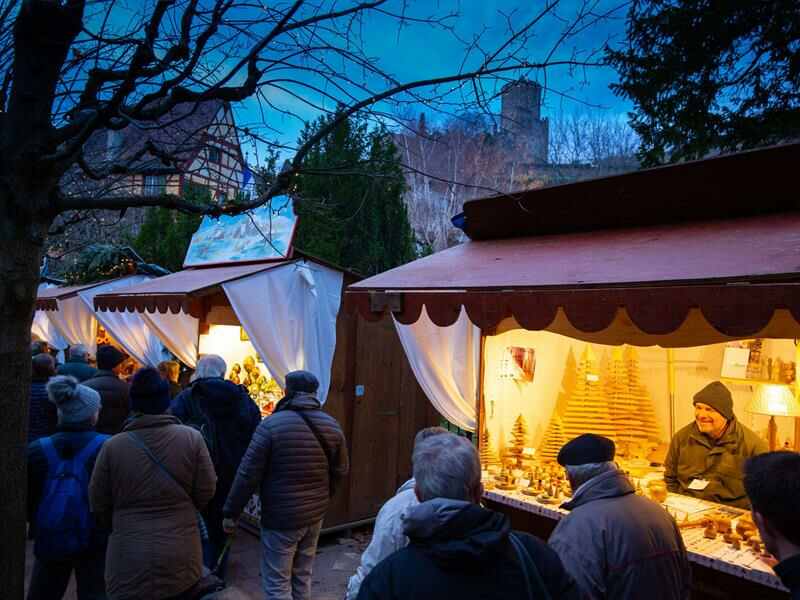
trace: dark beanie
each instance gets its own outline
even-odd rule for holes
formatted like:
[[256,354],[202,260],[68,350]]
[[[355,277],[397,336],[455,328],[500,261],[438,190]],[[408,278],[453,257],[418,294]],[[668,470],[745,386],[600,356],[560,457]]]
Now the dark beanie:
[[308,371],[299,370],[291,372],[286,375],[286,395],[291,396],[297,393],[305,393],[312,394],[316,392],[319,386],[319,383],[316,377]]
[[727,387],[722,383],[718,381],[714,381],[696,393],[693,399],[693,404],[702,403],[712,407],[728,420],[734,419],[733,402],[731,394]]
[[97,348],[96,356],[97,368],[104,370],[110,370],[114,368],[124,361],[129,356],[112,345],[102,345]]
[[130,411],[148,414],[162,414],[166,412],[170,404],[169,386],[156,369],[147,367],[139,370],[132,379],[130,387]]
[[589,433],[578,436],[564,445],[559,452],[557,459],[558,463],[564,466],[577,466],[592,463],[600,463],[614,460],[615,453],[615,444],[611,439],[594,434]]

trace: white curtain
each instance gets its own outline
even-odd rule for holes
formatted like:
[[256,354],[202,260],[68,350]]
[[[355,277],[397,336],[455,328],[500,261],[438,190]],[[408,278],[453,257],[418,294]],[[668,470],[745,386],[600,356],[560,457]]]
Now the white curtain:
[[296,262],[286,266],[270,269],[242,279],[223,284],[224,291],[248,336],[272,375],[281,386],[285,388],[285,377],[288,372],[301,369],[314,373],[320,384],[318,396],[321,403],[325,403],[331,380],[331,369],[336,343],[336,321],[340,305],[343,279],[342,273],[314,263]]
[[64,299],[58,299],[58,310],[50,311],[49,318],[58,331],[70,346],[80,344],[85,346],[90,354],[94,355],[96,351],[96,339],[97,323],[95,319],[93,310],[89,309],[81,298],[77,295]]
[[[53,324],[49,317],[52,311],[37,310],[34,314],[31,330],[32,334],[45,341],[52,347],[62,351],[69,345],[67,341]],[[54,286],[48,284],[40,284],[39,291],[49,288]]]
[[79,292],[79,296],[85,305],[108,332],[125,350],[129,355],[142,364],[150,366],[155,366],[164,359],[163,348],[158,338],[147,325],[139,313],[124,311],[94,311],[93,299],[97,294],[106,293],[128,287],[148,281],[149,277],[141,275],[136,275],[116,280]]
[[439,327],[430,320],[424,306],[419,321],[409,325],[404,325],[394,321],[401,342],[418,383],[439,413],[450,422],[467,431],[474,431],[476,426],[476,413],[480,352],[480,329],[472,324],[463,308],[457,321],[449,327]]
[[169,350],[182,362],[190,368],[195,368],[197,364],[199,323],[198,319],[182,312],[176,314],[169,311],[163,314],[159,312],[151,313],[138,313]]

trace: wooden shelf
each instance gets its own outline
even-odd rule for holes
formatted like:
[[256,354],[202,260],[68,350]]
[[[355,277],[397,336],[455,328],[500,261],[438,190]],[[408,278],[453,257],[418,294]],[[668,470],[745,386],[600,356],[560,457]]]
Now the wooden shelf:
[[791,384],[779,381],[741,378],[724,377],[720,377],[720,381],[733,384],[750,385],[780,385],[788,387],[794,387],[794,383]]

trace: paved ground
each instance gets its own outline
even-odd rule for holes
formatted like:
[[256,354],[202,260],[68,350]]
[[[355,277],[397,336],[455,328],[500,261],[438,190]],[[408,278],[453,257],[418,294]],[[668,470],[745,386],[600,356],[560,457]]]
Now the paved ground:
[[[347,581],[357,567],[361,552],[369,542],[371,529],[356,530],[350,537],[343,533],[326,535],[321,538],[315,563],[311,596],[313,600],[343,600]],[[244,531],[240,531],[233,546],[229,567],[229,584],[241,593],[230,596],[235,599],[260,600],[264,597],[261,591],[259,569],[260,545],[257,537]],[[32,544],[28,543],[25,579],[29,578],[33,563]],[[64,600],[76,600],[73,578]]]

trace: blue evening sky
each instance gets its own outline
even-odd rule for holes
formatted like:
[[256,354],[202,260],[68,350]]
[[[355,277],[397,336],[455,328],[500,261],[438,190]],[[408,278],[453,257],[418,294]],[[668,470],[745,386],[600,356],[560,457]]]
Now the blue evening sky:
[[[476,0],[429,0],[429,2],[411,2],[407,14],[419,16],[457,11],[460,15],[452,21],[461,43],[450,32],[436,31],[427,26],[409,24],[398,31],[397,21],[378,14],[366,20],[355,34],[354,42],[364,47],[368,55],[378,59],[382,68],[404,82],[455,73],[465,56],[463,40],[469,40],[483,31],[482,47],[494,48],[508,36],[504,14],[509,15],[516,28],[525,23],[544,5],[543,1],[507,0],[484,1]],[[563,114],[592,112],[623,119],[632,106],[613,94],[608,85],[617,79],[613,69],[596,67],[574,70],[563,67],[547,71],[546,75],[540,71],[529,72],[526,76],[547,85],[542,115],[550,118]],[[239,125],[260,128],[264,124],[276,130],[266,135],[288,145],[294,144],[302,127],[302,120],[312,120],[321,113],[277,91],[269,97],[276,105],[288,108],[300,118],[284,116],[252,99],[237,106],[236,114]],[[596,14],[605,13],[619,7],[613,16],[568,40],[553,57],[565,60],[573,56],[587,60],[589,50],[601,48],[606,41],[619,44],[624,38],[624,20],[626,9],[623,1],[594,0]],[[536,34],[517,55],[526,57],[531,62],[541,61],[582,3],[578,0],[564,0],[558,4],[557,17],[546,17],[535,29]],[[428,118],[435,120],[444,117],[420,105],[405,108],[406,112],[424,110]],[[486,85],[488,94],[497,93],[502,81],[494,81]],[[490,105],[491,112],[499,112],[499,100]],[[396,108],[385,105],[377,108],[391,113]],[[596,60],[603,56],[600,52],[591,57]],[[471,65],[480,58],[474,54]],[[398,0],[393,8],[398,8],[402,0]],[[457,93],[451,100],[458,101]],[[323,102],[328,109],[332,104]]]

